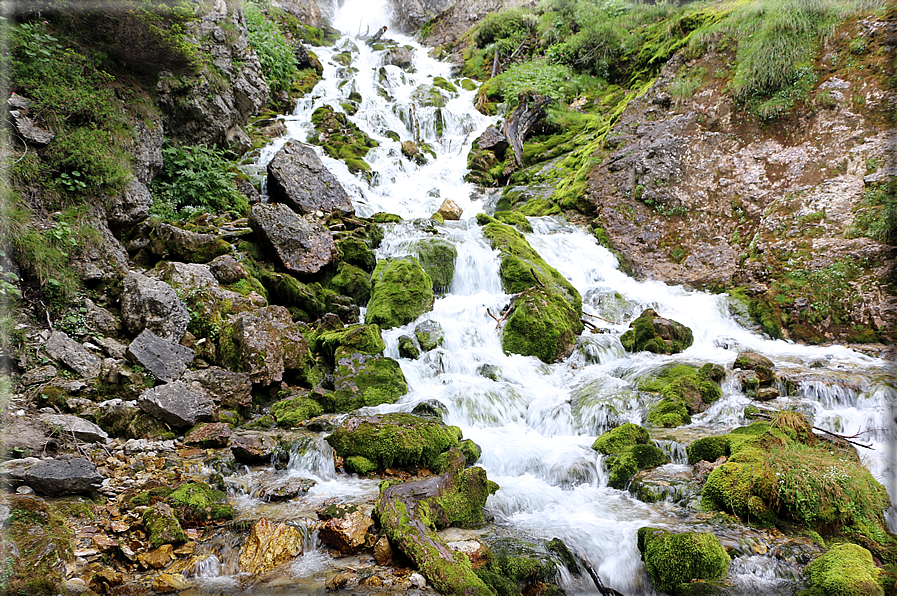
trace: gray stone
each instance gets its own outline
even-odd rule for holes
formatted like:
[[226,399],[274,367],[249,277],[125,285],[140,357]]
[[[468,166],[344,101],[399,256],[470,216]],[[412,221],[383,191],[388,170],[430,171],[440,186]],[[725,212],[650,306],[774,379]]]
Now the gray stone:
[[44,348],[51,357],[65,364],[79,375],[88,378],[96,378],[100,373],[102,362],[100,358],[92,354],[79,343],[61,331],[54,331],[46,343]]
[[232,436],[230,449],[236,461],[244,464],[253,465],[269,464],[277,448],[276,441],[271,437],[267,435],[253,435]]
[[230,252],[232,248],[227,242],[218,235],[199,233],[183,229],[173,225],[162,222],[156,222],[149,226],[144,227],[149,238],[149,242],[146,248],[150,253],[160,258],[195,263],[205,263],[220,255]]
[[152,279],[140,273],[132,272],[124,278],[121,302],[121,318],[128,332],[136,334],[145,329],[149,329],[162,338],[173,341],[180,341],[184,334],[190,321],[189,311],[170,285],[162,281]]
[[94,207],[83,221],[84,226],[92,228],[98,235],[97,239],[86,244],[83,251],[72,259],[72,266],[81,276],[84,283],[89,284],[95,284],[102,281],[111,282],[117,282],[128,273],[128,254],[121,242],[112,232],[107,224],[105,211],[99,207]]
[[167,382],[174,381],[180,377],[194,357],[194,351],[188,348],[162,338],[149,329],[145,329],[128,347],[127,352],[129,356],[139,363],[158,379]]
[[78,439],[89,442],[104,442],[109,438],[108,434],[95,424],[77,416],[62,414],[42,414],[39,419],[53,427],[61,429],[65,433],[72,434]]
[[278,260],[287,270],[305,275],[316,273],[337,259],[337,248],[330,231],[318,223],[306,217],[300,217],[284,204],[257,204],[252,208],[249,220],[251,227],[259,234],[266,245],[273,250]]
[[214,401],[227,408],[245,408],[250,406],[252,402],[252,381],[249,373],[234,372],[215,367],[211,367],[195,371],[189,371],[181,378],[184,382],[192,384],[196,382]]
[[290,369],[298,369],[308,364],[310,356],[308,345],[298,325],[293,322],[288,310],[281,306],[268,306],[251,312],[241,313],[232,318],[233,338],[240,351],[240,361],[246,367],[252,381],[265,385],[281,381],[285,370]]
[[248,273],[245,267],[231,255],[221,255],[210,262],[209,265],[211,272],[218,281],[223,284],[231,284],[248,277]]
[[268,191],[272,201],[286,204],[298,213],[303,214],[321,211],[327,214],[334,212],[347,215],[354,215],[354,208],[346,191],[335,177],[324,165],[314,150],[309,146],[291,140],[278,152],[267,167],[268,175]]
[[441,345],[444,339],[444,333],[442,327],[438,322],[431,320],[424,320],[415,327],[415,335],[423,351],[430,351]]
[[53,365],[46,365],[26,371],[22,376],[21,379],[22,384],[28,386],[47,382],[56,376],[57,370]]
[[491,151],[501,158],[509,146],[509,142],[502,132],[495,126],[491,124],[476,141],[477,147],[481,150],[487,150]]
[[127,352],[127,346],[112,338],[108,337],[97,340],[100,345],[110,357],[117,359],[122,359],[126,358]]
[[84,305],[87,310],[85,317],[88,325],[90,328],[102,334],[114,334],[118,332],[121,326],[119,320],[111,313],[107,310],[97,305],[91,299],[85,299]]
[[49,496],[58,496],[81,493],[90,493],[96,490],[105,478],[97,470],[96,465],[84,458],[41,460],[34,458],[27,458],[22,460],[14,460],[3,465],[0,471],[8,480],[18,484],[24,484],[34,489],[37,493]]
[[12,110],[10,113],[17,131],[21,137],[27,141],[36,145],[47,145],[55,138],[55,134],[38,126],[27,116],[18,110]]
[[171,383],[144,391],[137,400],[140,409],[152,416],[159,419],[176,428],[182,429],[190,427],[199,422],[210,422],[215,421],[217,414],[217,408],[213,401],[189,389],[187,385],[179,380]]
[[119,229],[138,224],[147,219],[153,200],[149,190],[146,184],[135,178],[125,188],[119,195],[110,199],[106,208],[108,222],[111,227]]
[[212,273],[208,265],[193,263],[169,262],[163,264],[160,268],[162,275],[162,279],[174,288],[188,292],[194,289],[210,289],[218,287],[218,281]]

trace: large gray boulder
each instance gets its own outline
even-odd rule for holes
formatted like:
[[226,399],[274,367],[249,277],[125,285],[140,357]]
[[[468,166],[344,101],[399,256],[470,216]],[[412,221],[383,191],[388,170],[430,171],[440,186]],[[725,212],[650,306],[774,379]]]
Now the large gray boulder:
[[153,279],[137,272],[131,272],[124,278],[121,303],[121,318],[128,332],[136,334],[147,328],[162,338],[177,342],[182,338],[190,321],[189,311],[170,285],[162,281]]
[[298,213],[303,214],[321,211],[327,214],[334,212],[349,215],[354,214],[354,208],[346,191],[335,177],[325,166],[314,150],[309,146],[291,140],[279,150],[267,167],[268,175],[268,192],[273,201],[287,204]]
[[307,217],[300,217],[285,204],[256,204],[251,211],[249,221],[250,225],[273,252],[284,268],[290,271],[305,275],[315,274],[336,259],[338,251],[330,231],[320,224]]
[[59,429],[66,435],[73,435],[78,439],[89,442],[104,442],[109,438],[107,433],[94,423],[74,415],[60,414],[41,414],[40,420],[52,427]]
[[162,338],[149,329],[144,329],[140,334],[128,347],[127,352],[128,356],[143,366],[156,378],[165,382],[171,382],[176,380],[183,374],[187,367],[193,360],[195,354],[193,350]]
[[98,471],[95,463],[83,458],[40,460],[36,458],[26,458],[21,460],[13,460],[4,464],[0,472],[7,480],[17,484],[26,484],[39,494],[50,496],[58,496],[81,493],[92,493],[98,489],[104,478]]
[[143,392],[138,399],[138,407],[148,414],[165,422],[173,427],[181,429],[190,427],[199,422],[210,422],[215,421],[217,414],[217,408],[212,400],[191,390],[186,383],[179,381],[149,389]]
[[252,402],[252,381],[249,373],[241,372],[234,372],[216,367],[210,367],[205,369],[187,372],[181,379],[185,382],[197,386],[217,403],[227,408],[245,408],[250,406]]
[[290,369],[300,369],[310,364],[311,357],[308,345],[299,325],[293,322],[288,310],[281,306],[269,306],[250,312],[241,313],[231,318],[233,340],[238,349],[237,362],[230,363],[232,368],[239,368],[248,373],[253,382],[268,385],[282,380],[284,371]]
[[95,378],[100,374],[102,361],[99,357],[92,354],[79,343],[61,331],[54,331],[44,346],[45,351],[53,358],[63,363],[76,372],[79,376],[87,378]]
[[148,252],[156,257],[173,260],[178,260],[195,263],[206,263],[221,255],[226,254],[232,251],[231,245],[218,235],[199,233],[184,229],[162,222],[155,222],[150,226],[145,226],[145,232],[149,239],[147,247]]
[[148,217],[153,200],[147,185],[137,179],[133,179],[120,194],[109,199],[106,207],[108,222],[112,228],[121,229],[141,223]]

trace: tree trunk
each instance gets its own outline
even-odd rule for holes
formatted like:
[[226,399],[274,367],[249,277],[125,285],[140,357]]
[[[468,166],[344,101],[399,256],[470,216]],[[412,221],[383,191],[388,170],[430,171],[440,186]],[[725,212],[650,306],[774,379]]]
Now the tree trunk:
[[535,128],[545,115],[545,108],[551,102],[551,98],[540,95],[527,93],[519,96],[519,104],[512,112],[504,124],[504,134],[513,148],[518,166],[522,168],[523,143],[532,133]]

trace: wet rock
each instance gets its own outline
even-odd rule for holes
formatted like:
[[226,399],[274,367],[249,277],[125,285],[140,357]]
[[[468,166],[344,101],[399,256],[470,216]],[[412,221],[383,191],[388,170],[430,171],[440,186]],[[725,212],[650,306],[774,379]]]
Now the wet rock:
[[48,382],[56,376],[58,371],[55,366],[49,365],[43,366],[28,370],[21,377],[21,383],[26,386],[34,385]]
[[417,347],[413,338],[407,335],[399,336],[398,345],[399,357],[411,359],[417,359],[420,355],[420,351]]
[[592,449],[609,456],[604,460],[609,472],[608,485],[613,488],[624,489],[638,470],[660,466],[668,462],[669,458],[658,448],[654,445],[647,430],[637,425],[630,423],[626,423],[602,434],[593,444]]
[[397,361],[390,358],[357,353],[338,359],[333,375],[334,392],[321,396],[318,400],[328,412],[347,412],[365,406],[372,406],[388,403],[394,403],[408,391],[407,383]]
[[281,306],[269,306],[257,310],[236,315],[231,319],[233,340],[238,350],[238,358],[232,364],[235,368],[239,366],[249,373],[252,382],[266,385],[281,381],[285,370],[302,369],[307,366],[311,358],[307,342],[301,331],[301,327],[293,322],[288,310]]
[[154,256],[167,260],[195,263],[206,263],[221,255],[230,253],[232,249],[231,245],[220,236],[189,231],[163,222],[155,222],[144,231],[149,240],[147,251]]
[[217,413],[217,408],[213,401],[201,395],[190,390],[187,385],[181,381],[174,382],[144,391],[138,399],[138,406],[147,413],[167,423],[176,428],[189,428],[198,422],[210,422],[215,420]]
[[346,512],[343,516],[327,520],[319,531],[319,536],[322,541],[337,549],[343,554],[349,554],[357,552],[366,546],[368,531],[373,524],[371,517],[360,510]]
[[295,427],[300,425],[307,420],[323,413],[323,407],[316,401],[309,398],[307,392],[299,392],[286,399],[277,402],[271,405],[270,411],[276,420],[278,425],[282,427]]
[[699,494],[700,483],[696,478],[690,467],[678,465],[665,465],[657,468],[637,472],[629,484],[628,491],[639,500],[646,503],[651,503],[668,500],[678,504],[684,506]]
[[194,350],[162,338],[150,329],[146,327],[127,348],[127,355],[140,364],[156,378],[165,382],[171,382],[179,379],[194,358]]
[[446,293],[451,285],[454,274],[457,255],[457,250],[452,242],[437,238],[428,238],[415,243],[414,250],[419,263],[430,277],[433,283],[434,292],[441,293]]
[[174,558],[172,544],[162,544],[161,546],[147,553],[139,555],[139,561],[146,566],[155,569],[160,569],[169,565]]
[[756,392],[755,397],[760,401],[770,401],[780,397],[780,393],[778,388],[774,387],[760,387]]
[[231,284],[248,277],[248,273],[245,267],[231,255],[227,254],[215,258],[209,264],[211,272],[220,283],[225,284]]
[[336,591],[345,587],[357,579],[357,574],[350,572],[343,572],[335,575],[327,580],[325,587],[328,591]]
[[681,352],[693,344],[693,335],[690,329],[680,323],[661,317],[652,309],[646,309],[641,315],[630,324],[630,329],[621,336],[621,342],[626,350],[630,352],[646,351],[659,354],[673,354]]
[[419,154],[420,150],[416,143],[412,141],[406,141],[401,144],[401,148],[402,154],[409,158],[413,158]]
[[268,188],[272,201],[286,204],[293,210],[301,214],[313,213],[319,211],[329,214],[334,212],[345,215],[354,215],[354,209],[347,193],[335,177],[324,165],[314,150],[309,146],[291,140],[278,152],[267,167],[268,175]]
[[881,572],[876,565],[871,552],[865,548],[855,544],[846,543],[833,546],[829,551],[817,558],[805,568],[805,574],[811,585],[816,589],[821,588],[820,592],[826,594],[884,596],[885,592],[879,584]]
[[151,586],[154,591],[164,593],[168,592],[183,591],[191,588],[193,584],[180,573],[162,573],[154,579]]
[[638,545],[655,588],[658,592],[675,593],[681,584],[687,584],[695,580],[710,580],[725,577],[731,559],[716,536],[710,533],[687,532],[673,533],[652,527],[643,527],[638,530]]
[[210,367],[201,370],[189,371],[182,376],[183,381],[190,384],[197,383],[209,397],[222,407],[237,409],[249,407],[252,402],[252,382],[249,373],[234,372],[216,367]]
[[367,309],[366,322],[377,324],[384,329],[388,329],[406,324],[432,309],[434,301],[433,286],[432,281],[415,257],[404,257],[400,258],[384,258],[379,261],[372,276],[372,295]]
[[189,311],[170,285],[162,281],[152,279],[138,272],[131,272],[125,277],[123,284],[121,310],[122,320],[129,333],[137,334],[145,329],[149,329],[163,339],[178,342],[183,336],[190,321]]
[[241,436],[233,436],[231,440],[231,451],[236,461],[244,464],[253,465],[269,464],[277,449],[276,441],[268,435],[243,435]]
[[240,554],[239,562],[241,571],[253,574],[259,574],[267,572],[288,561],[302,553],[303,535],[299,530],[280,522],[276,526],[263,517],[253,527],[250,534]]
[[184,438],[185,443],[198,446],[204,448],[218,448],[227,446],[232,433],[230,426],[226,423],[220,422],[199,425],[193,428]]
[[456,221],[460,220],[463,210],[455,202],[450,199],[445,199],[437,211],[446,221]]
[[336,245],[329,230],[308,217],[300,217],[285,204],[256,204],[251,210],[249,224],[273,252],[280,263],[289,271],[305,275],[316,273],[329,264],[337,257]]
[[419,417],[442,421],[444,417],[448,412],[447,408],[441,401],[434,399],[430,399],[418,403],[413,409],[411,413]]
[[120,194],[112,198],[106,206],[106,213],[110,228],[121,229],[136,225],[147,219],[153,200],[147,185],[135,177]]
[[509,146],[508,140],[500,130],[494,125],[490,125],[476,141],[477,148],[481,150],[487,150],[493,152],[500,160],[504,158],[504,153]]
[[6,462],[0,470],[7,479],[17,484],[25,484],[41,495],[58,496],[82,493],[88,494],[96,491],[104,478],[97,470],[97,466],[85,458],[63,458],[47,460],[38,460],[34,458],[28,458],[21,460],[14,460]]
[[415,335],[423,351],[430,351],[443,344],[444,334],[442,327],[438,322],[431,320],[426,320],[418,324],[415,328]]
[[315,342],[315,350],[321,352],[330,362],[335,364],[339,359],[356,354],[379,355],[386,349],[379,326],[375,324],[351,325],[321,332]]
[[58,429],[68,435],[72,435],[81,440],[89,442],[104,442],[109,438],[108,434],[95,424],[77,416],[62,414],[41,414],[40,419],[48,425]]
[[495,381],[499,381],[501,374],[501,369],[497,365],[489,364],[484,364],[477,368],[477,373],[481,376],[488,379]]
[[393,555],[393,551],[388,539],[384,536],[379,539],[374,545],[373,552],[375,560],[379,566],[383,566],[387,565],[391,562]]
[[399,46],[388,49],[383,58],[383,64],[396,66],[402,69],[407,69],[412,65],[413,59],[413,48],[406,46]]
[[738,369],[754,371],[761,386],[767,386],[775,380],[775,367],[772,361],[764,356],[750,351],[747,351],[739,353],[734,362],[733,367]]
[[274,474],[260,476],[257,480],[262,486],[256,494],[257,497],[268,501],[282,501],[296,498],[305,494],[318,483],[315,480],[307,478],[290,477],[282,478]]
[[412,573],[408,579],[412,586],[418,589],[424,589],[426,586],[426,579],[421,574],[417,573]]
[[149,541],[154,549],[164,545],[181,544],[187,541],[188,537],[184,531],[173,509],[167,503],[159,501],[154,504],[142,514],[142,520],[148,535]]
[[96,378],[100,373],[102,362],[100,358],[92,354],[79,343],[61,331],[54,331],[44,345],[45,352],[53,358],[65,364],[79,375],[86,378]]

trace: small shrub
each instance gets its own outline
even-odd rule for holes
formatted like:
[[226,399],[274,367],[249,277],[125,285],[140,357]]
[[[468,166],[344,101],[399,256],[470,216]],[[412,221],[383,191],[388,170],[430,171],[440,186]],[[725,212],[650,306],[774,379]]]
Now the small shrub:
[[244,12],[249,40],[258,55],[265,79],[272,91],[279,91],[290,90],[298,76],[295,59],[290,43],[276,25],[267,19],[263,10],[251,3],[245,3]]

